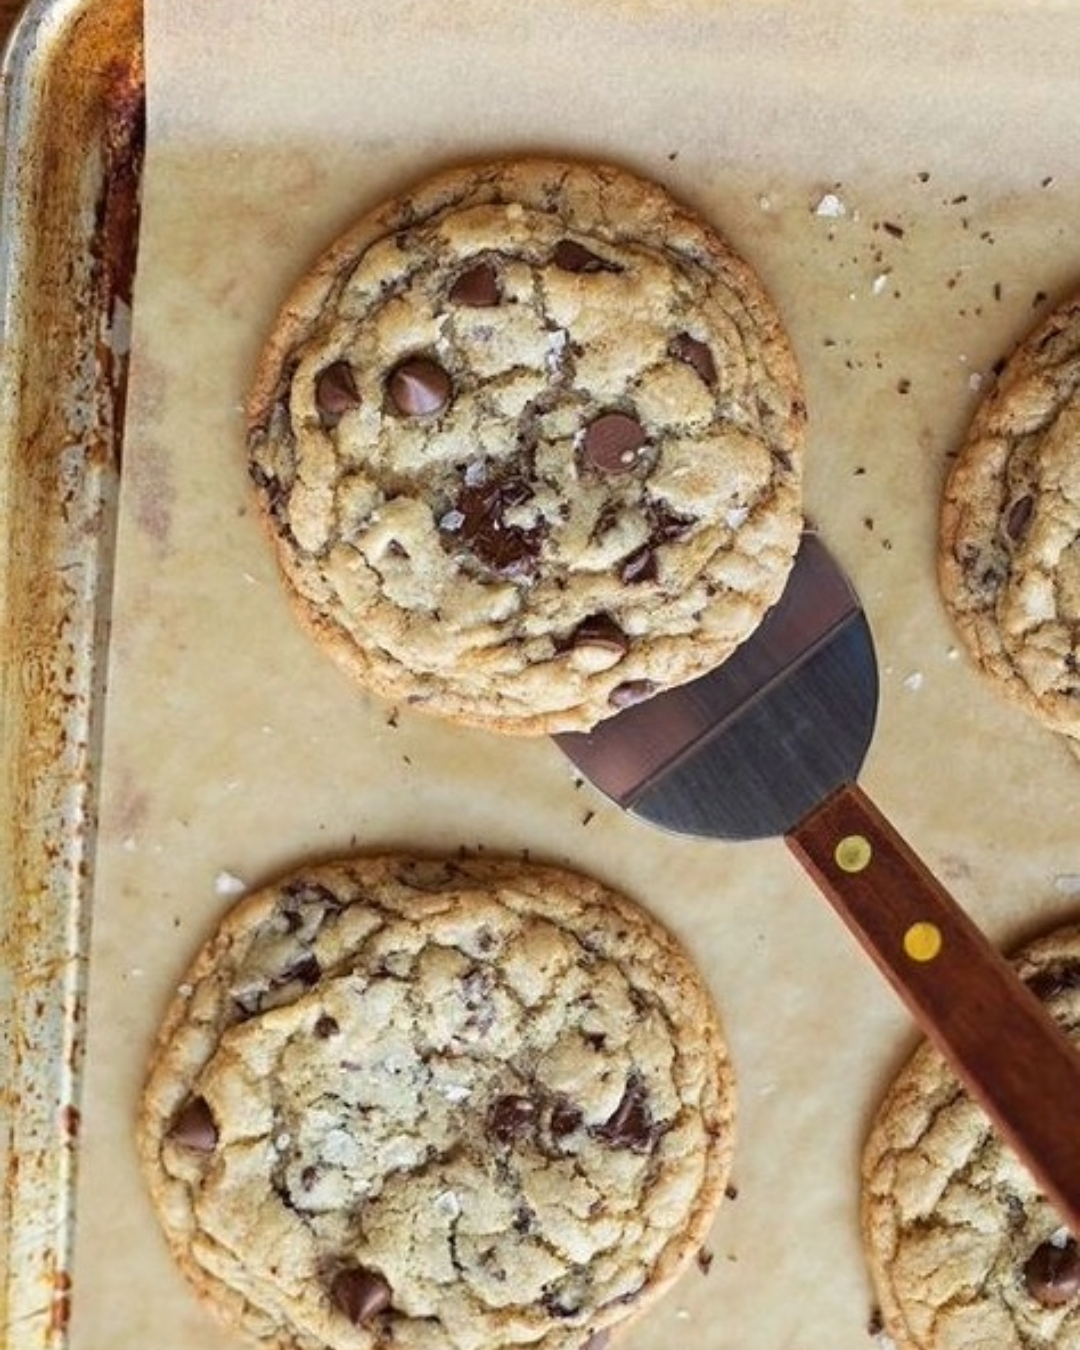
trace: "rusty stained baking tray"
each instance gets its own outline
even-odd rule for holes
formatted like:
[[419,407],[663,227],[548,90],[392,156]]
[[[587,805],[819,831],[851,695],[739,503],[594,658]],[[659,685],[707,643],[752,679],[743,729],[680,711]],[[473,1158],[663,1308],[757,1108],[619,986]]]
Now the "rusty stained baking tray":
[[31,0],[10,38],[4,59],[2,92],[4,140],[0,236],[2,366],[0,375],[0,1020],[0,1346],[53,1347],[66,1344],[81,1062],[100,718],[144,128],[141,0]]

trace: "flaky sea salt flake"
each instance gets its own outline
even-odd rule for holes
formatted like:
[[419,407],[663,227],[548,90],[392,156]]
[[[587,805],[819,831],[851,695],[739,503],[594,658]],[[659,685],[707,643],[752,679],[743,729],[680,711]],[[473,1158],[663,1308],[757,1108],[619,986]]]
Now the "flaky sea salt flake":
[[247,890],[247,883],[240,877],[226,870],[222,870],[216,875],[214,883],[215,894],[220,897],[225,898],[239,897]]
[[845,218],[848,214],[848,209],[840,197],[835,192],[826,192],[818,201],[814,209],[814,214],[819,217],[831,219],[838,219]]

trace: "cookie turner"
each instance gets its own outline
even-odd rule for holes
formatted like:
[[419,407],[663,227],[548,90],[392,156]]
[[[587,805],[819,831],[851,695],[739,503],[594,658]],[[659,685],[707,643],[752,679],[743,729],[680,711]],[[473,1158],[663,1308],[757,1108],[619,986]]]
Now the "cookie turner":
[[877,664],[870,628],[851,584],[815,534],[805,534],[786,591],[750,640],[714,672],[620,712],[591,732],[556,735],[558,745],[592,783],[628,813],[678,834],[733,840],[780,835],[909,1007],[915,1018],[1026,1165],[1072,1231],[1080,1235],[1080,1055],[1042,1005],[856,783],[875,728],[878,698]]

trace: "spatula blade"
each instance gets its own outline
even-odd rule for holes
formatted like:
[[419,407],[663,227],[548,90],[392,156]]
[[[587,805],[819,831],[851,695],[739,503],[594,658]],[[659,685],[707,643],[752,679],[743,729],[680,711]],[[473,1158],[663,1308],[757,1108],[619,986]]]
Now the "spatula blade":
[[872,638],[859,602],[845,577],[814,534],[806,534],[783,595],[750,639],[715,671],[625,710],[586,734],[564,734],[555,738],[563,751],[599,789],[632,814],[675,833],[722,839],[748,839],[784,835],[822,798],[857,776],[872,738],[878,702],[878,678]]

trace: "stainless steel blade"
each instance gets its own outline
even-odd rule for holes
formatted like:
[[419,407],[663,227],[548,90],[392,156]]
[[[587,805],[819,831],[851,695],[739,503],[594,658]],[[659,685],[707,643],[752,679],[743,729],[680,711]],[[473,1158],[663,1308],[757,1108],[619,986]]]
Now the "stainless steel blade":
[[813,532],[806,533],[783,595],[750,639],[713,672],[623,711],[586,734],[562,734],[555,738],[563,751],[600,790],[629,812],[673,832],[713,838],[744,839],[784,835],[830,791],[856,778],[873,735],[878,699],[877,669],[872,637],[858,599],[840,568]]

